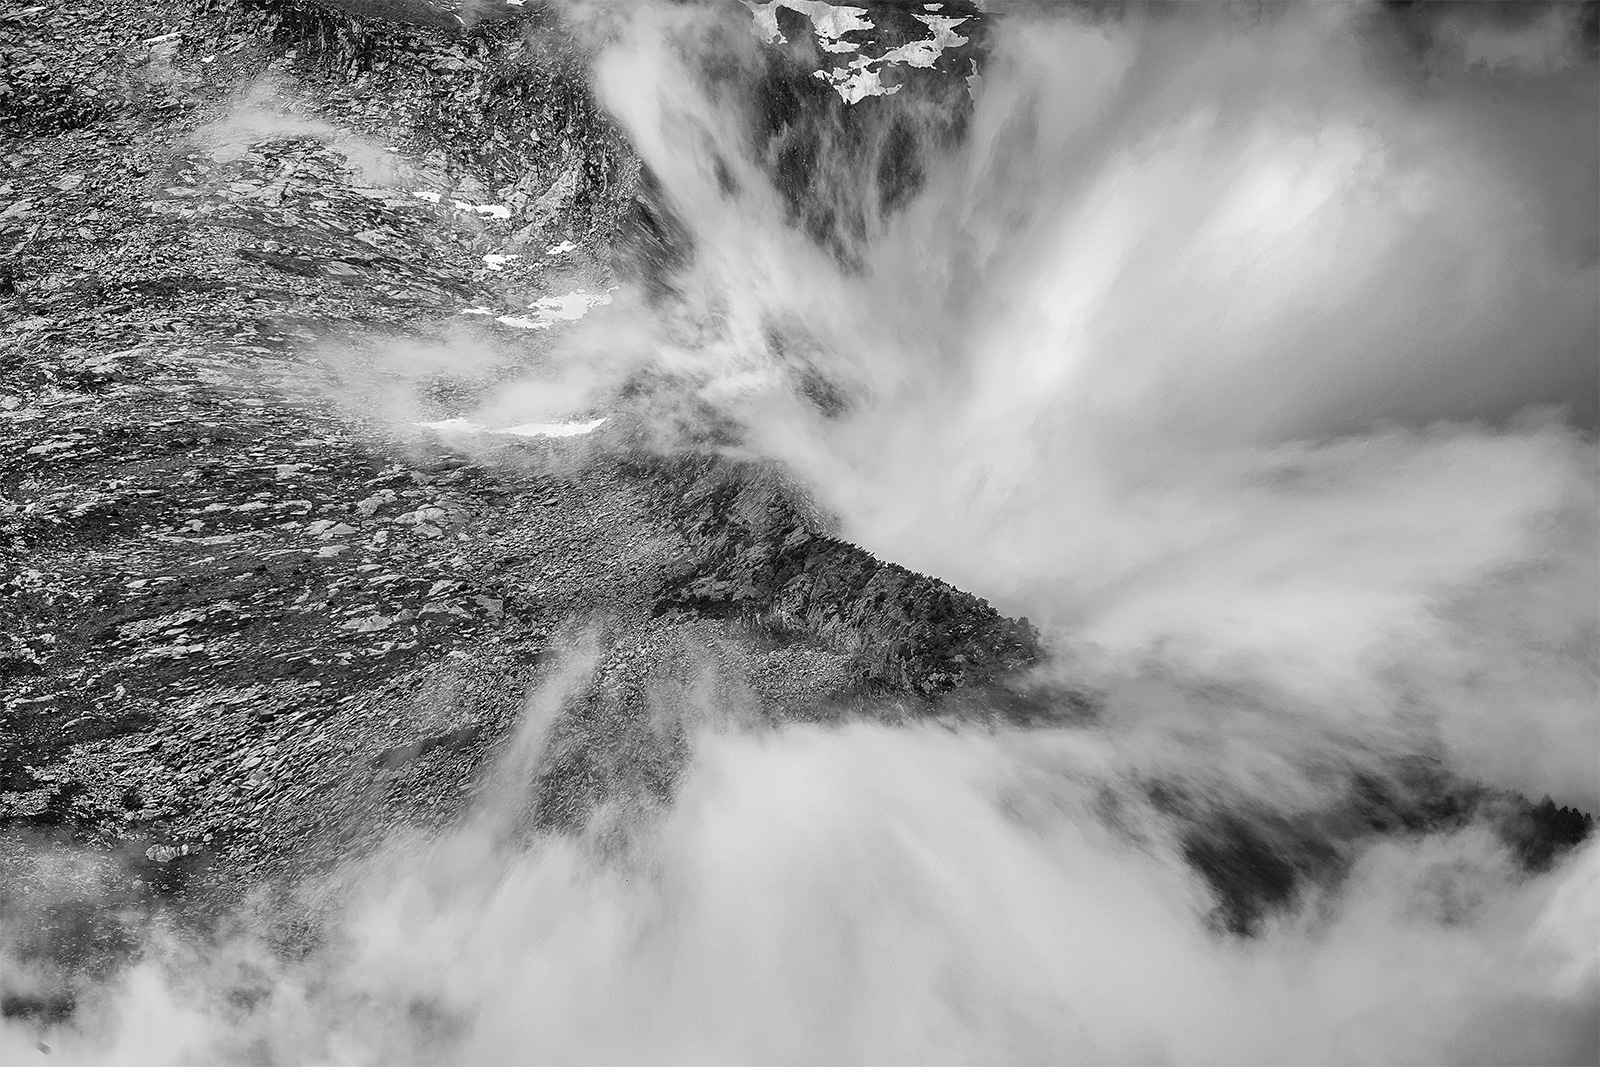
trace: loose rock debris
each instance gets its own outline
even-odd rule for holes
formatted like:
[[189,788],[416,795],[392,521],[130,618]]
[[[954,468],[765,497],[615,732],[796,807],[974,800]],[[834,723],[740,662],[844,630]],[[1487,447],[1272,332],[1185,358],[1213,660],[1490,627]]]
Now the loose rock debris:
[[[538,152],[550,114],[482,133],[500,154],[499,170],[462,168],[441,147],[460,131],[429,128],[443,96],[486,92],[487,69],[463,39],[418,27],[392,26],[376,65],[410,88],[374,101],[351,89],[329,53],[302,53],[285,38],[325,23],[320,7],[27,8],[0,18],[0,46],[7,55],[0,118],[17,136],[0,156],[0,805],[0,822],[66,833],[84,843],[140,842],[157,862],[220,849],[238,870],[285,861],[297,823],[291,796],[316,796],[367,764],[351,751],[407,743],[389,686],[460,666],[459,651],[508,675],[540,649],[592,577],[627,584],[626,548],[598,526],[647,539],[603,475],[579,485],[529,469],[490,470],[351,410],[326,355],[338,343],[442,324],[463,301],[522,308],[546,292],[543,268],[514,251],[528,187],[499,202],[485,194],[509,173],[559,180],[561,163],[519,155],[513,140]],[[591,506],[546,507],[521,498],[575,493]],[[563,269],[567,285],[595,266],[586,257]]]
[[[487,428],[463,416],[486,383],[434,377],[421,392],[422,418],[385,418],[352,382],[389,379],[384,353],[394,337],[448,337],[465,326],[505,354],[499,373],[515,374],[570,322],[604,310],[615,287],[604,251],[630,214],[638,167],[588,95],[575,51],[545,16],[506,5],[468,28],[422,3],[373,22],[300,0],[30,9],[0,18],[0,43],[10,60],[0,119],[15,136],[0,166],[0,822],[137,853],[176,869],[203,850],[223,880],[306,870],[405,820],[448,818],[512,715],[552,634],[574,617],[601,619],[623,665],[687,626],[709,643],[730,641],[756,623],[716,601],[742,556],[729,539],[706,536],[717,510],[685,516],[658,502],[660,468],[599,443],[605,416]],[[825,612],[762,651],[726,655],[775,706],[849,693],[875,655],[870,620],[841,642]],[[842,543],[831,552],[870,561]]]

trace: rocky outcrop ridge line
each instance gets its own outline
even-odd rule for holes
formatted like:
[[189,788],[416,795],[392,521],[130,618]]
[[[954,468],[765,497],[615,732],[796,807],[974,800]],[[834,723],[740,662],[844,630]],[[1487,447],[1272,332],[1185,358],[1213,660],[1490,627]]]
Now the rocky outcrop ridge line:
[[681,609],[714,617],[733,617],[773,634],[811,640],[852,657],[857,680],[863,687],[894,690],[929,697],[966,687],[985,686],[1037,664],[1043,658],[1038,635],[1028,621],[1008,619],[983,600],[941,581],[880,560],[858,547],[823,533],[806,511],[802,498],[773,472],[754,464],[693,455],[654,463],[642,482],[691,548],[692,559],[662,592],[657,610]]

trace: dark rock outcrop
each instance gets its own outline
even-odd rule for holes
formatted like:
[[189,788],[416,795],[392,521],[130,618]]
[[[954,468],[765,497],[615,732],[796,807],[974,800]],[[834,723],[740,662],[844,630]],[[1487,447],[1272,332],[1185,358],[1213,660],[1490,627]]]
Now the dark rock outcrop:
[[1004,618],[985,601],[940,581],[879,560],[860,548],[827,535],[807,511],[802,497],[772,472],[754,465],[707,457],[682,457],[652,464],[647,480],[659,508],[681,532],[691,552],[678,574],[660,594],[657,611],[680,610],[711,617],[731,617],[764,633],[814,641],[852,657],[861,686],[928,697],[962,688],[989,685],[1037,664],[1043,657],[1037,633],[1027,621]]

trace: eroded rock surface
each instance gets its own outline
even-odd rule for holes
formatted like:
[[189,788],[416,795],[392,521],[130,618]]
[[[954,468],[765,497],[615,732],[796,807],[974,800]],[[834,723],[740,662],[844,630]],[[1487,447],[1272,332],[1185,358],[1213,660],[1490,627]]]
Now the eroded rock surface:
[[[670,462],[635,450],[625,434],[558,438],[449,433],[482,392],[537,362],[548,339],[599,301],[611,279],[613,246],[649,249],[649,184],[584,87],[580,47],[549,12],[489,5],[462,16],[425,5],[240,4],[31,9],[5,17],[7,54],[38,42],[1,104],[12,141],[0,161],[5,323],[0,334],[0,532],[4,546],[0,817],[13,829],[120,850],[225,882],[244,873],[290,874],[336,859],[398,823],[447,821],[516,714],[540,654],[572,619],[594,621],[615,651],[600,673],[611,711],[577,714],[572,737],[639,704],[666,670],[638,665],[721,646],[727,680],[774,716],[898,694],[922,706],[941,693],[998,682],[1039,660],[1036,637],[976,599],[834,540],[760,470],[708,456]],[[465,345],[484,358],[448,372],[395,357],[396,348]],[[583,813],[635,772],[612,768],[551,809]],[[664,278],[672,259],[643,265]]]

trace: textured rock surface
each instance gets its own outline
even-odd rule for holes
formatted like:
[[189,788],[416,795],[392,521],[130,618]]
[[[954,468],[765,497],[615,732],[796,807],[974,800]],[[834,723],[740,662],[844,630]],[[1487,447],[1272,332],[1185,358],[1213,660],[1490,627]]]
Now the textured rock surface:
[[[539,357],[547,336],[495,320],[568,288],[600,292],[617,246],[622,267],[669,285],[684,239],[651,205],[651,185],[586,90],[579,46],[550,12],[487,4],[462,16],[424,4],[241,3],[33,9],[6,16],[3,42],[15,64],[0,109],[13,145],[0,160],[0,240],[8,285],[0,357],[0,552],[4,553],[0,818],[13,827],[158,856],[177,870],[289,872],[343,855],[397,822],[447,820],[519,708],[532,663],[569,618],[596,620],[623,664],[721,646],[724,678],[773,716],[903,694],[916,707],[960,687],[991,685],[1039,660],[1036,636],[976,599],[835,540],[762,470],[707,456],[663,461],[606,436],[562,442],[443,437],[411,424],[453,415]],[[797,80],[802,93],[771,132],[774,165],[794,174],[797,208],[819,198],[792,164],[793,139],[830,112],[832,91],[787,68],[806,59],[775,53],[771,92]],[[399,337],[416,346],[472,343],[497,355],[456,373],[411,374],[391,353]],[[629,716],[664,667],[616,679],[602,669],[607,711],[576,714],[571,737]],[[629,778],[613,767],[585,795]]]
[[[694,247],[587,89],[579,44],[548,10],[492,3],[456,11],[419,2],[240,0],[214,4],[35,6],[0,14],[0,828],[0,911],[29,936],[17,952],[90,977],[131,951],[153,900],[193,907],[197,924],[250,889],[329,869],[397,830],[446,826],[482,786],[478,772],[504,747],[560,633],[593,631],[595,670],[552,727],[528,814],[531,824],[560,830],[668,804],[695,724],[718,715],[769,723],[838,715],[1092,718],[1094,700],[1028,677],[1043,657],[1036,632],[974,597],[845,544],[772,469],[716,455],[720,426],[694,426],[704,452],[663,459],[612,425],[571,440],[442,436],[415,424],[457,418],[492,388],[540,361],[561,323],[534,318],[537,300],[604,292],[619,273],[668,301]],[[918,147],[961,136],[968,106],[966,67],[982,54],[983,23],[968,5],[944,5],[965,40],[927,67],[904,63],[879,84],[914,87],[855,107],[818,71],[841,42],[879,57],[934,28],[896,7],[866,30],[827,37],[783,5],[772,15],[786,42],[762,54],[749,134],[798,225],[844,262],[923,180]],[[1243,811],[1169,782],[1147,782],[1149,798],[1179,826],[1185,857],[1215,891],[1217,928],[1244,935],[1312,887],[1337,881],[1364,840],[1445,830],[1486,815],[1533,870],[1589,834],[1588,815],[1480,789],[1421,764],[1353,783],[1340,802],[1308,811]],[[72,1011],[72,981],[26,991],[0,988],[0,1011],[49,1020]],[[407,346],[487,353],[450,370],[404,358]],[[874,188],[867,199],[838,196],[841,181]]]

